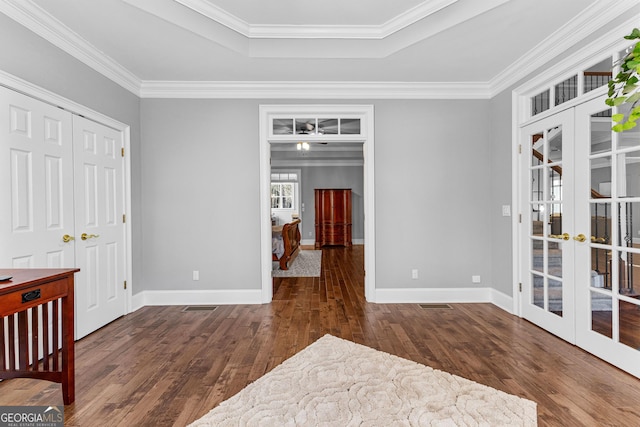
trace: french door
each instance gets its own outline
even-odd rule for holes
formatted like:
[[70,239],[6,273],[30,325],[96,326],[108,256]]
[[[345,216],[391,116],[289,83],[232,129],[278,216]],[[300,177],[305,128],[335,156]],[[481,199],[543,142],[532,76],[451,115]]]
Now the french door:
[[521,208],[523,229],[522,264],[522,290],[521,311],[523,316],[552,333],[570,342],[575,343],[575,316],[574,281],[575,246],[573,238],[575,202],[572,189],[574,185],[574,124],[573,110],[567,110],[529,125],[522,129],[521,170],[523,174],[521,193],[523,202]]
[[0,86],[0,195],[3,201],[0,205],[0,266],[7,268],[62,268],[77,267],[81,270],[76,275],[76,340],[126,313],[124,286],[125,269],[125,230],[122,220],[124,209],[124,171],[121,150],[123,142],[122,133],[38,100]]
[[611,131],[611,111],[604,102],[605,97],[601,96],[522,128],[521,185],[522,239],[520,270],[522,281],[521,312],[524,317],[552,333],[633,374],[640,377],[640,267],[640,131],[630,131],[618,134]]
[[611,112],[604,103],[604,96],[584,103],[575,108],[576,126],[576,158],[582,159],[576,165],[576,175],[583,177],[575,192],[580,214],[576,221],[576,227],[587,236],[587,240],[576,245],[576,258],[581,261],[580,268],[576,269],[577,345],[640,378],[640,237],[640,131],[636,129],[619,133],[611,132]]

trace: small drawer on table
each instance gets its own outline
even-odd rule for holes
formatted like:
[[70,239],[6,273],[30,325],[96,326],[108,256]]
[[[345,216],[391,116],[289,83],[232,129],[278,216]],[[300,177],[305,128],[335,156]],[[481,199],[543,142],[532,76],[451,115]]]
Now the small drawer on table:
[[52,282],[49,282],[19,290],[15,290],[8,294],[2,296],[2,303],[0,306],[0,317],[4,317],[8,315],[28,309],[62,297],[66,296],[68,292],[68,283],[65,279]]

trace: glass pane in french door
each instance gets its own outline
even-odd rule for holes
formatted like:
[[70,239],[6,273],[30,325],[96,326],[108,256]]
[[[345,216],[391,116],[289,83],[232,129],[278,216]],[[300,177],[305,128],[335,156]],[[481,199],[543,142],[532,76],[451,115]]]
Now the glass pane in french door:
[[534,323],[573,343],[572,257],[572,243],[569,232],[572,219],[573,112],[569,110],[541,120],[524,128],[523,140],[527,143],[522,148],[523,159],[522,165],[527,177],[523,183],[522,194],[526,194],[526,198],[521,209],[523,213],[523,223],[527,228],[523,236],[526,240],[523,250],[523,291],[521,302],[523,316]]

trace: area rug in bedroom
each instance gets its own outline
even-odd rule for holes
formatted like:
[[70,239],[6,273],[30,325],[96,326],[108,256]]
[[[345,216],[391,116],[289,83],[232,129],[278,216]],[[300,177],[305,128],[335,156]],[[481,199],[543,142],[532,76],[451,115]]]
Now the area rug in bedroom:
[[536,403],[399,357],[329,335],[325,335],[209,412],[189,426],[400,426],[537,426]]
[[321,267],[321,260],[322,250],[300,250],[298,255],[290,266],[288,270],[280,270],[278,261],[273,263],[272,274],[273,277],[320,277]]

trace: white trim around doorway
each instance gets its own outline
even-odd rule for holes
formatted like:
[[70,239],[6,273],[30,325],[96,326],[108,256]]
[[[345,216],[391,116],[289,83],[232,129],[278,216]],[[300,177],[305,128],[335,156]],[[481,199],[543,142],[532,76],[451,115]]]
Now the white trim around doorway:
[[[365,273],[365,299],[370,302],[375,302],[375,211],[374,188],[374,110],[373,105],[340,105],[312,104],[286,105],[259,105],[260,181],[261,266],[261,277],[262,303],[270,303],[273,297],[272,260],[270,209],[270,173],[271,169],[270,154],[270,143],[275,142],[291,141],[295,136],[288,135],[274,136],[270,131],[270,123],[273,116],[279,116],[288,115],[292,117],[359,117],[361,121],[361,131],[359,135],[349,135],[345,138],[352,142],[357,141],[363,143],[364,159],[364,235],[365,257],[364,263]],[[305,140],[326,139],[326,136],[317,136],[305,135]]]

